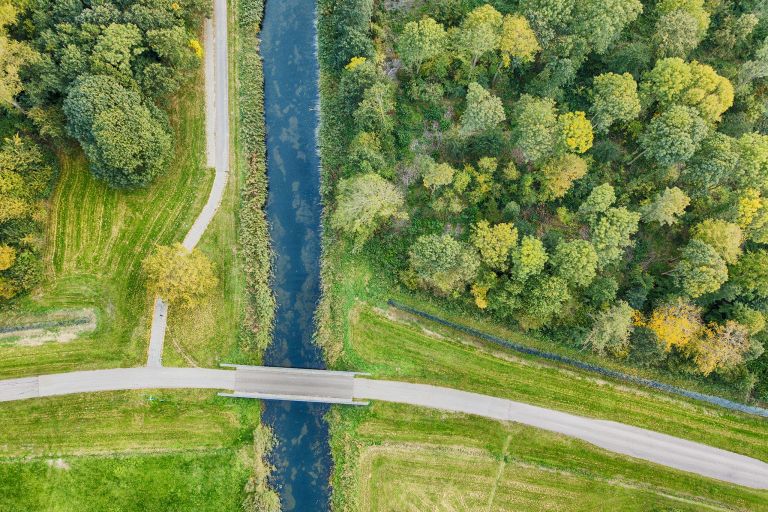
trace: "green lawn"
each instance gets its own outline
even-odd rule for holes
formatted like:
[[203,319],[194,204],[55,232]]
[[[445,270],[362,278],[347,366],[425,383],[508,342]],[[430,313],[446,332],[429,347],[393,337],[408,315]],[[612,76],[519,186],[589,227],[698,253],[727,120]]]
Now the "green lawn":
[[254,457],[252,432],[259,425],[259,401],[224,399],[209,391],[154,391],[113,392],[50,398],[0,404],[0,511],[95,511],[240,510],[243,490]]
[[737,487],[612,454],[579,441],[523,426],[395,404],[377,403],[366,409],[336,409],[332,416],[334,457],[336,462],[333,503],[335,512],[473,511],[639,511],[768,510],[768,492]]

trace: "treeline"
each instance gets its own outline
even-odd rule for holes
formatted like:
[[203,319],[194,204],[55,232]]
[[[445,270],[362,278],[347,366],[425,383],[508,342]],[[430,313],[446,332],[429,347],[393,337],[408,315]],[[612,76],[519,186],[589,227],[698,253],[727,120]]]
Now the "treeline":
[[203,49],[197,37],[203,17],[210,13],[210,0],[93,0],[0,0],[0,110],[3,141],[0,159],[0,298],[7,299],[31,288],[41,276],[39,255],[43,248],[46,213],[45,199],[50,192],[56,168],[52,150],[68,150],[77,143],[88,158],[91,173],[116,188],[143,187],[167,169],[173,150],[173,136],[166,112],[175,93],[199,71]]
[[416,2],[411,10],[383,10],[367,0],[326,0],[320,7],[333,23],[321,25],[323,42],[322,65],[338,74],[331,107],[337,119],[334,137],[324,137],[325,164],[333,182],[336,204],[329,223],[358,249],[396,272],[406,286],[465,303],[521,328],[540,330],[567,343],[637,364],[708,377],[768,400],[768,356],[764,355],[768,306],[768,124],[768,13],[761,2],[720,0],[598,1],[527,0],[490,2],[457,0]]

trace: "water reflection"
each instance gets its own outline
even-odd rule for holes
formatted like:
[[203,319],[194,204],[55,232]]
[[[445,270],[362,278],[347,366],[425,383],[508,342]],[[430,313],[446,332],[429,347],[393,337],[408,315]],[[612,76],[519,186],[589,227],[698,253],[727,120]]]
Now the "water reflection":
[[[264,60],[269,190],[267,209],[275,258],[274,291],[278,302],[274,340],[264,356],[266,365],[311,368],[324,368],[321,352],[311,341],[314,325],[314,313],[319,296],[320,221],[319,162],[316,150],[317,61],[315,53],[315,3],[309,0],[268,0],[262,31],[262,55]],[[328,509],[331,460],[328,445],[328,430],[323,418],[328,405],[266,401],[262,419],[273,429],[278,441],[272,460],[275,470],[272,483],[280,492],[284,511],[322,511]]]

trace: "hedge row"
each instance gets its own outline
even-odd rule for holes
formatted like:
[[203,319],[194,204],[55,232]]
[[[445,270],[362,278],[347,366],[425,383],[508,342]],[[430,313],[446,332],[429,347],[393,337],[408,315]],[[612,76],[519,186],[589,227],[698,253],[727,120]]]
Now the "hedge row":
[[263,78],[263,67],[259,47],[260,41],[259,36],[264,8],[264,0],[239,0],[237,13],[238,33],[236,52],[236,71],[239,108],[239,133],[240,145],[246,164],[241,206],[239,240],[243,250],[248,298],[246,313],[246,323],[252,334],[246,338],[247,349],[260,354],[270,344],[275,311],[275,300],[271,289],[272,257],[268,227],[265,212],[267,189]]

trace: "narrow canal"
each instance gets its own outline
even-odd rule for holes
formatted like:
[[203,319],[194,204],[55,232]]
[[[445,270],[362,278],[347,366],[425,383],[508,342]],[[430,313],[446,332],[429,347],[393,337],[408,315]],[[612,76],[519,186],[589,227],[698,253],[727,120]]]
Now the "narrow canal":
[[[275,259],[273,287],[277,302],[274,338],[265,355],[264,365],[315,368],[324,368],[321,351],[312,341],[314,318],[320,287],[320,219],[321,215],[319,158],[316,151],[318,88],[318,65],[316,53],[316,8],[314,0],[267,0],[262,30],[262,51],[265,79],[265,104],[269,192],[267,210]],[[321,512],[329,509],[329,480],[331,460],[328,444],[328,429],[323,417],[327,410],[327,405],[268,401],[264,405],[263,420],[274,432],[278,441],[270,462],[276,467],[271,482],[280,494],[284,511]]]

